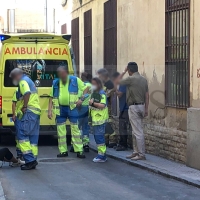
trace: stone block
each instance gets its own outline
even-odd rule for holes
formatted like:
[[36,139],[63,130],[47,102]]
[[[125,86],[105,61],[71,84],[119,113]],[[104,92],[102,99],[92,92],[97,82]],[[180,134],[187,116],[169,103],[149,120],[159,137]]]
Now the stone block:
[[187,130],[196,131],[198,132],[200,129],[199,117],[200,115],[200,108],[188,108],[187,111]]
[[186,145],[187,143],[187,139],[185,138],[181,138],[180,141],[181,143]]
[[188,133],[186,132],[182,132],[182,137],[187,139]]
[[173,135],[172,140],[176,142],[180,141],[180,137],[174,136]]
[[186,145],[181,143],[176,143],[176,147],[179,148],[186,148]]
[[186,161],[187,166],[195,168],[200,170],[200,158],[199,160],[200,156],[200,128],[199,131],[194,131],[188,130],[187,148],[187,152]]

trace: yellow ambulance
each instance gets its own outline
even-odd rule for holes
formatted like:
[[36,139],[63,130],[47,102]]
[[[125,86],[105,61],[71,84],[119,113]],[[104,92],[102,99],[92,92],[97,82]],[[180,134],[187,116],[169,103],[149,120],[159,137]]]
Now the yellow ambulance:
[[59,66],[65,64],[68,68],[70,74],[74,74],[73,62],[69,46],[71,36],[69,35],[38,34],[9,35],[0,35],[0,136],[4,134],[14,133],[14,124],[12,121],[12,113],[11,109],[12,101],[12,97],[16,88],[12,83],[12,81],[9,77],[10,72],[15,68],[21,68],[34,82],[37,88],[40,99],[40,103],[42,111],[41,117],[40,128],[40,134],[45,135],[49,135],[56,134],[56,128],[54,120],[49,120],[47,116],[48,104],[50,91],[53,80],[57,77],[56,71]]

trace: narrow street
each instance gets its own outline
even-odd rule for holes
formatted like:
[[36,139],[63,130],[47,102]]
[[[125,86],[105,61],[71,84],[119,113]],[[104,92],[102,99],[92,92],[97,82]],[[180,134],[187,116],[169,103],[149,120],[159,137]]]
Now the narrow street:
[[[6,162],[0,172],[0,177],[7,200],[35,200],[52,199],[62,200],[67,199],[80,200],[100,200],[104,199],[109,200],[113,199],[118,200],[124,199],[145,200],[162,200],[160,199],[173,200],[177,199],[184,200],[199,200],[200,190],[194,187],[172,180],[154,174],[109,158],[108,162],[96,164],[91,161],[96,154],[94,152],[90,152],[85,160],[80,160],[76,158],[76,154],[70,153],[70,156],[62,162],[56,159],[56,154],[58,153],[56,144],[57,142],[55,138],[45,137],[40,139],[39,158],[39,164],[36,170],[28,171],[21,171],[20,168],[10,168]],[[14,154],[16,148],[11,144],[3,144],[9,147]],[[52,162],[43,162],[41,161],[46,158],[53,158]]]

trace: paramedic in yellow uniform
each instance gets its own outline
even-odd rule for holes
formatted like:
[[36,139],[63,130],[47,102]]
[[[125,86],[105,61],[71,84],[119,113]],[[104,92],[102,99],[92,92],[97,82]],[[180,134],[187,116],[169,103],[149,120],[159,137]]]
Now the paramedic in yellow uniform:
[[[88,91],[87,87],[78,77],[68,75],[68,71],[66,66],[60,66],[57,70],[59,79],[54,80],[53,83],[52,90],[50,95],[48,115],[49,118],[52,119],[52,107],[56,116],[56,120],[58,136],[58,146],[60,154],[57,155],[57,157],[68,157],[68,151],[66,137],[67,132],[66,131],[66,120],[69,118],[71,131],[73,148],[76,153],[78,158],[85,158],[85,155],[83,153],[83,144],[80,130],[78,126],[78,118],[79,116],[78,111],[78,107],[80,107],[85,99],[84,95],[86,95]],[[78,91],[83,91],[83,96],[79,100]]]
[[23,160],[23,156],[21,151],[20,149],[19,142],[17,138],[17,136],[19,129],[19,119],[20,121],[23,115],[22,111],[21,110],[23,106],[23,100],[22,96],[21,96],[19,91],[18,89],[18,87],[14,93],[12,100],[12,109],[13,115],[12,119],[15,125],[16,137],[16,144],[17,158],[21,159],[22,160]]
[[23,114],[22,118],[19,121],[19,130],[17,134],[17,137],[19,141],[19,145],[23,155],[26,164],[21,166],[21,170],[28,170],[35,169],[36,165],[38,165],[37,159],[38,151],[38,140],[39,136],[40,118],[40,114],[41,112],[39,103],[39,99],[35,85],[31,79],[28,76],[24,75],[22,70],[18,68],[16,68],[11,72],[10,77],[12,78],[13,82],[14,85],[18,86],[19,94],[23,99],[23,106],[21,110]]

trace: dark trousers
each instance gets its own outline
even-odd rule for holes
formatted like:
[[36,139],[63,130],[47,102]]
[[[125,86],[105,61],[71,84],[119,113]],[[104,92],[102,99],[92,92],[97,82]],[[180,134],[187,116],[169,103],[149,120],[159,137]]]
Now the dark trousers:
[[126,147],[129,145],[127,145],[128,133],[128,129],[129,119],[128,110],[124,110],[126,111],[122,111],[120,112],[119,121],[119,130],[120,138],[119,145]]

